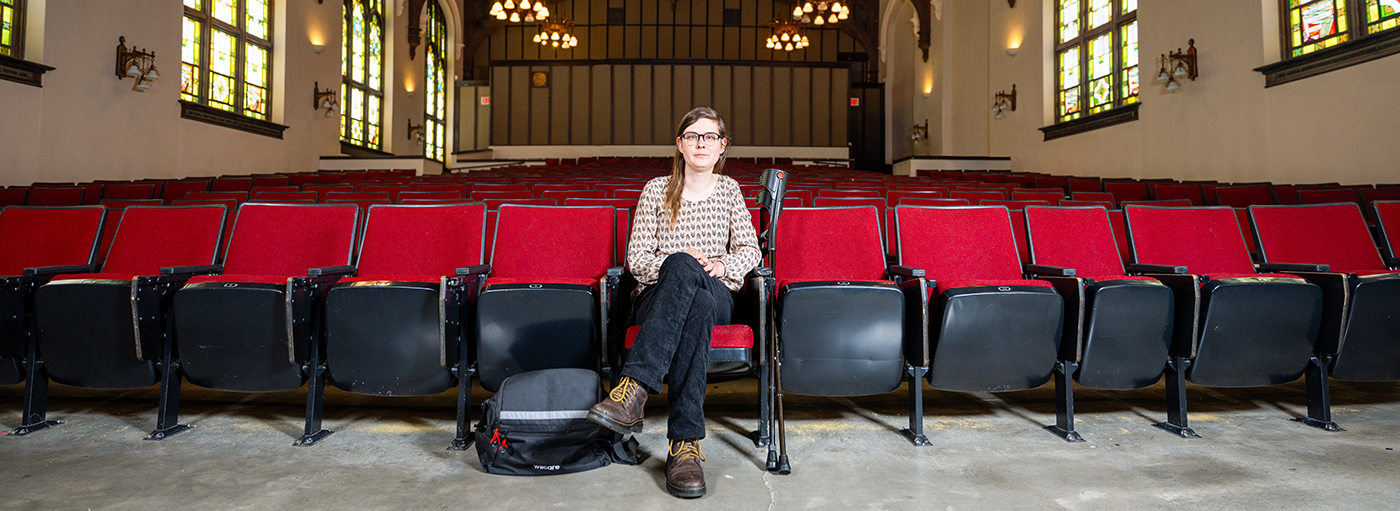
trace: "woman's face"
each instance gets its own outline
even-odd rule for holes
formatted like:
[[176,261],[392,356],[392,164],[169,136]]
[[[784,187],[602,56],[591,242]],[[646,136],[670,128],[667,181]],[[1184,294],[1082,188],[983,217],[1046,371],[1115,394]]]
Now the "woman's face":
[[719,128],[717,123],[710,119],[700,119],[684,129],[681,136],[676,141],[678,150],[683,156],[688,167],[693,170],[711,171],[727,147],[727,140],[719,136]]

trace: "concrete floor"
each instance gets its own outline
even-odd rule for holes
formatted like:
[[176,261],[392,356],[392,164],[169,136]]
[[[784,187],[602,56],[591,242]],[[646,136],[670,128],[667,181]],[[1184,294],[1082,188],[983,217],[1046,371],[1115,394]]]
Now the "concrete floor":
[[[914,448],[896,432],[907,424],[905,391],[865,398],[789,397],[788,445],[795,472],[783,477],[762,471],[764,455],[746,436],[754,423],[753,380],[713,385],[707,402],[708,438],[703,444],[709,495],[691,502],[672,498],[664,491],[665,397],[652,397],[640,443],[647,458],[641,466],[614,466],[579,474],[532,478],[494,476],[483,473],[474,452],[445,451],[454,433],[455,393],[423,398],[370,398],[329,391],[325,425],[338,432],[311,448],[291,447],[302,428],[303,393],[233,394],[186,388],[183,421],[198,428],[157,443],[140,439],[155,423],[156,388],[102,393],[53,385],[49,416],[69,423],[24,437],[0,437],[0,509],[653,509],[670,508],[741,509],[1400,509],[1400,401],[1400,384],[1333,384],[1334,419],[1348,431],[1330,434],[1287,420],[1306,413],[1302,383],[1263,389],[1189,389],[1192,425],[1203,439],[1179,439],[1151,426],[1164,418],[1163,385],[1132,392],[1077,391],[1078,430],[1088,442],[1069,445],[1040,428],[1054,421],[1053,387],[1009,394],[958,394],[925,390],[925,426],[933,447]],[[21,386],[0,387],[0,431],[16,427],[20,416]],[[476,388],[474,412],[486,394]]]

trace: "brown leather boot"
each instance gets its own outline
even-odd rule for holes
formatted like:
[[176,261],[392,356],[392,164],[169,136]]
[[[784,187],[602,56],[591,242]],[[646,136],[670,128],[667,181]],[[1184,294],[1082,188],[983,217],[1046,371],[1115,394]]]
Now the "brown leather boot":
[[624,376],[617,387],[612,390],[607,399],[591,407],[588,413],[588,419],[611,430],[624,435],[642,432],[643,425],[644,407],[647,397],[647,390],[640,384],[631,378]]
[[695,498],[702,497],[706,490],[703,472],[700,462],[705,459],[698,443],[699,439],[687,439],[683,440],[671,440],[668,452],[667,467],[667,489],[674,496],[684,498]]

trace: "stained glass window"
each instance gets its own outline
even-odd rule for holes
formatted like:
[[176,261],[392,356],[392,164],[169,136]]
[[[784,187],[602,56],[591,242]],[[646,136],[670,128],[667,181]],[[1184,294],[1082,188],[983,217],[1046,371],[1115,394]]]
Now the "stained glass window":
[[1367,34],[1374,34],[1383,31],[1393,29],[1400,25],[1400,0],[1367,0],[1366,12]]
[[23,34],[23,0],[0,0],[0,54],[16,58],[22,58]]
[[447,51],[448,47],[448,32],[443,14],[436,1],[428,2],[429,22],[424,39],[426,43],[425,60],[425,120],[425,156],[436,161],[445,162],[446,146],[446,97],[448,81]]
[[383,81],[382,51],[383,47],[384,6],[382,0],[344,0],[342,24],[342,96],[344,106],[341,111],[341,133],[342,141],[376,150],[381,148]]
[[1055,48],[1056,64],[1057,121],[1061,123],[1138,102],[1139,76],[1136,0],[1057,0],[1056,24],[1060,38]]
[[1400,0],[1280,0],[1284,21],[1284,58],[1290,58],[1305,55],[1350,41],[1400,27]]
[[206,105],[257,119],[266,120],[269,116],[272,48],[271,39],[271,0],[183,0],[185,14],[181,42],[181,99]]

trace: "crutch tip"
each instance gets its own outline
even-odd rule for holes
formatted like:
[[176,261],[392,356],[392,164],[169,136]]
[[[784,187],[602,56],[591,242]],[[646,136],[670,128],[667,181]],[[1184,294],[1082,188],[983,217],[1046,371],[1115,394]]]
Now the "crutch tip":
[[773,451],[769,451],[766,462],[766,470],[770,472],[774,472],[778,470],[778,458],[777,453]]
[[791,467],[789,461],[788,456],[784,454],[779,457],[777,469],[777,473],[781,475],[787,475],[791,473]]

